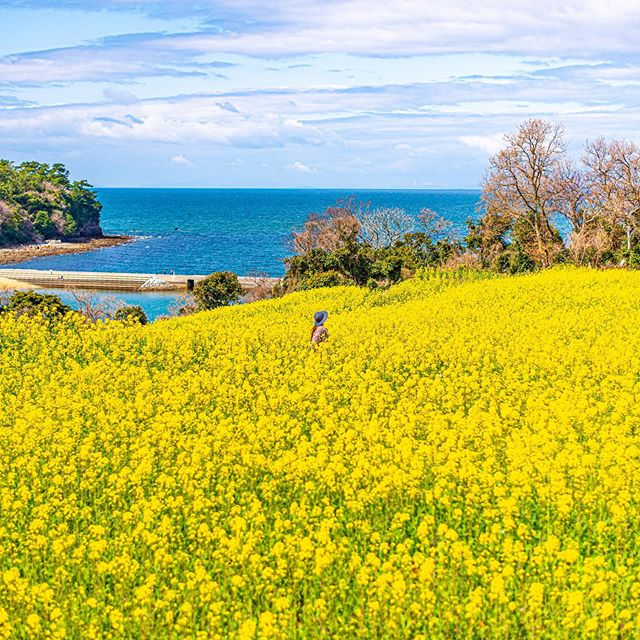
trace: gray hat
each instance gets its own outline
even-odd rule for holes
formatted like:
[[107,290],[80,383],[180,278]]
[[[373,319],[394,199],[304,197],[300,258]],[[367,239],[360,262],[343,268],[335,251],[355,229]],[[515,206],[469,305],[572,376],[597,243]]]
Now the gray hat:
[[324,311],[319,311],[314,314],[315,327],[319,326],[323,325],[326,320],[328,316],[328,312]]

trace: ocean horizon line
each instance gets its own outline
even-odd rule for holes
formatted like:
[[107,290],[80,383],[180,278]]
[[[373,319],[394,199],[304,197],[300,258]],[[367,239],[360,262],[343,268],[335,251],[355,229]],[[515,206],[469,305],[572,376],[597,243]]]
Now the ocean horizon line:
[[93,185],[93,189],[132,190],[174,190],[193,191],[197,190],[218,191],[325,191],[329,192],[334,191],[341,191],[389,193],[396,192],[457,192],[480,193],[481,187],[449,188],[444,187],[382,188],[376,188],[370,187],[366,188],[352,187],[195,187],[173,186],[113,186]]

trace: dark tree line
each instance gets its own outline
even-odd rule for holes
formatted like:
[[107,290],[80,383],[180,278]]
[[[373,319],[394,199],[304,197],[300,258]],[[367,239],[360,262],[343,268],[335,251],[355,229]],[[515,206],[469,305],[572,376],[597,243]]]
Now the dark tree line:
[[101,237],[100,218],[101,206],[90,184],[85,181],[71,181],[67,170],[63,164],[57,163],[51,165],[35,162],[13,163],[7,160],[0,160],[0,246],[24,243],[54,238],[83,237]]

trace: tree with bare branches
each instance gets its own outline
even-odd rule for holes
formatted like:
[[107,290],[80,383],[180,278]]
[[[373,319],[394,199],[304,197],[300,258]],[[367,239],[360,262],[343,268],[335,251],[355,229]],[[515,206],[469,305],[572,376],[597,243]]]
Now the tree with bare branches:
[[262,300],[266,300],[275,297],[278,290],[271,277],[269,277],[266,273],[258,271],[252,271],[247,274],[247,277],[250,278],[251,285],[247,290],[243,298],[243,302],[254,302]]
[[[565,157],[562,126],[537,119],[532,119],[523,123],[516,132],[505,136],[506,147],[492,158],[483,185],[481,200],[487,222],[494,221],[499,224],[508,223],[511,235],[534,262],[543,267],[550,266],[556,255],[562,248],[561,236],[553,224],[553,216],[558,210],[558,170]],[[485,224],[483,231],[495,236],[492,226]]]
[[118,300],[115,296],[100,297],[94,291],[88,290],[71,290],[70,292],[75,301],[76,305],[77,311],[91,322],[96,322],[102,320],[113,319],[118,310],[124,306],[123,302]]
[[304,256],[316,249],[332,252],[339,248],[343,243],[355,241],[360,230],[359,218],[362,214],[362,205],[356,203],[354,197],[339,201],[336,205],[329,207],[322,213],[311,213],[301,229],[293,231],[291,241],[292,248],[297,256]]
[[431,209],[427,208],[422,208],[417,216],[421,231],[427,235],[434,242],[440,241],[453,242],[457,239],[452,222]]
[[417,221],[403,209],[395,207],[391,208],[379,208],[371,209],[366,207],[357,209],[355,214],[359,224],[359,239],[374,249],[381,249],[392,245],[414,230]]
[[640,234],[640,148],[633,142],[615,140],[608,142],[603,138],[599,138],[588,144],[582,161],[586,167],[586,177],[592,206],[601,216],[609,227],[612,246],[619,245],[625,255],[629,255]]
[[605,255],[611,251],[611,243],[604,226],[601,214],[592,197],[589,182],[586,171],[577,165],[570,159],[565,159],[559,165],[556,172],[556,181],[558,194],[557,203],[558,212],[568,224],[570,230],[567,240],[569,254],[574,264],[589,264],[593,266],[600,265]]

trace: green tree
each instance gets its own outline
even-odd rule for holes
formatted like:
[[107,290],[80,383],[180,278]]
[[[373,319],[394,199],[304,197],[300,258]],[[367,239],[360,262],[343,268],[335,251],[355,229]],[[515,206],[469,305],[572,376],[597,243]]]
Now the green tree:
[[148,319],[142,307],[137,305],[120,307],[114,314],[114,320],[119,321],[130,321],[137,322],[142,325],[148,324]]
[[230,272],[223,271],[213,273],[196,284],[193,290],[193,295],[195,299],[199,311],[214,309],[223,306],[238,302],[243,291],[237,276]]
[[61,317],[72,310],[69,306],[63,303],[59,297],[51,294],[42,294],[32,291],[15,291],[9,298],[6,304],[0,307],[0,312],[9,312],[18,315],[29,315],[34,316],[39,315],[48,319],[53,319]]
[[309,274],[300,279],[297,288],[299,290],[307,290],[324,287],[330,287],[353,284],[345,278],[346,277],[337,271],[326,271]]
[[100,218],[101,205],[90,184],[85,181],[70,182],[68,170],[60,163],[50,165],[31,161],[17,165],[7,160],[0,160],[0,245],[15,244],[47,238],[63,238],[71,236],[101,237]]

